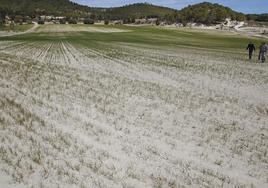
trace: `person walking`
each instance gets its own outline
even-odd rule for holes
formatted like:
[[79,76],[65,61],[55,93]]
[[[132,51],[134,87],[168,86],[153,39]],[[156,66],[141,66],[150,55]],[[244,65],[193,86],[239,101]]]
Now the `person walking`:
[[263,64],[266,60],[266,56],[268,51],[268,47],[264,41],[260,47],[259,58],[259,60],[261,60]]
[[249,60],[253,59],[252,58],[252,55],[255,50],[256,50],[255,46],[251,41],[248,45],[246,50],[248,50],[249,54]]
[[261,53],[262,43],[259,48],[259,52],[258,59],[260,62],[261,58]]

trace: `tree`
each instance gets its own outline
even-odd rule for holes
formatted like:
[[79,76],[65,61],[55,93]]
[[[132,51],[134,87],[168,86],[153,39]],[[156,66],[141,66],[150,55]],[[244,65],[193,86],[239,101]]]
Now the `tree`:
[[66,20],[64,19],[60,19],[60,24],[66,24]]
[[253,14],[248,14],[247,16],[246,14],[246,19],[249,20],[263,22],[268,22],[268,14],[259,14],[261,15]]
[[38,20],[38,24],[40,25],[44,25],[44,21],[42,20]]
[[244,14],[240,13],[239,12],[236,16],[236,20],[238,21],[242,21],[246,20],[246,16]]
[[156,21],[156,25],[159,26],[160,24],[160,20],[158,18]]
[[105,20],[104,23],[105,25],[109,25],[109,20]]
[[215,22],[223,22],[228,16],[228,15],[225,9],[221,9],[219,7],[216,11],[216,18]]
[[84,24],[94,24],[94,20],[93,20],[89,18],[88,18],[84,20]]
[[99,14],[96,16],[97,20],[103,20],[103,15]]
[[6,15],[5,11],[4,11],[0,9],[0,25],[4,25],[5,21],[5,17]]
[[16,15],[14,18],[14,22],[17,23],[18,23],[22,24],[23,20],[23,17],[20,15]]
[[214,24],[215,22],[216,19],[217,21],[217,16],[215,11],[211,11],[208,16],[206,22],[206,23],[210,25],[210,24]]
[[123,19],[123,24],[130,24],[131,23],[131,19],[129,18],[125,18],[127,19]]
[[77,21],[74,19],[69,19],[68,22],[70,24],[77,24]]
[[14,21],[12,21],[9,26],[10,26],[10,30],[13,31],[15,27]]
[[93,12],[90,16],[90,19],[95,20],[96,18],[96,16]]
[[183,9],[177,13],[179,18],[178,20],[182,23],[183,22],[193,22],[207,24],[214,24],[222,22],[227,18],[232,18],[233,20],[237,20],[241,21],[245,19],[245,15],[241,13],[238,13],[227,7],[221,6],[223,5],[208,3],[209,2],[206,2],[198,4],[194,5],[191,5]]

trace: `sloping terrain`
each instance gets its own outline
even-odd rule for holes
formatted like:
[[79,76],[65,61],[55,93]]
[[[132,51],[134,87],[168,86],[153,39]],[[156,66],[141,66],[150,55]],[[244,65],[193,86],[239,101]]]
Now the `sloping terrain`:
[[[0,42],[0,178],[2,185],[34,187],[108,187],[222,187],[267,187],[268,161],[267,153],[268,143],[268,95],[268,64],[245,63],[240,54],[233,54],[226,51],[216,51],[193,48],[178,48],[137,43],[117,42],[99,42],[88,44],[62,37],[57,40],[49,40],[50,34],[46,39],[21,37],[20,40],[9,38]],[[111,34],[111,41],[116,37]],[[122,38],[126,36],[122,33]]]
[[136,18],[155,17],[164,17],[165,15],[169,15],[174,14],[176,10],[170,8],[158,6],[146,3],[137,3],[135,4],[127,5],[120,7],[111,8],[103,9],[103,11],[97,13],[105,15],[104,16],[104,17],[112,19],[123,19]]
[[112,8],[97,8],[80,5],[69,0],[0,0],[0,13],[6,13],[10,15],[25,15],[29,16],[34,15],[48,15],[71,16],[78,17],[80,16],[85,17],[90,16],[93,14],[97,17],[108,19],[116,19],[135,18],[151,16],[163,16],[174,13],[175,10],[170,8],[152,5],[152,4],[143,3],[139,3]]
[[51,14],[56,15],[87,15],[92,9],[86,6],[80,5],[69,0],[0,0],[0,9],[9,14],[12,15],[15,13],[19,15],[25,15],[29,16],[34,15],[47,15]]

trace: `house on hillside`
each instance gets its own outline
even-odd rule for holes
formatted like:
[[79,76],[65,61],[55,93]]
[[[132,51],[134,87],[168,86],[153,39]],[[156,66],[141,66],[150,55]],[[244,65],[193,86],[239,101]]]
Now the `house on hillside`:
[[185,26],[181,23],[176,23],[175,26],[178,27],[183,27]]
[[65,20],[66,18],[67,17],[59,16],[54,18],[56,19],[54,20]]
[[158,18],[150,18],[146,19],[145,18],[141,19],[135,19],[135,22],[133,23],[138,24],[154,24],[155,26],[156,22],[157,24]]
[[45,21],[46,17],[45,15],[42,15],[38,18],[41,20]]
[[244,26],[245,23],[244,22],[240,22],[235,20],[233,20],[230,18],[226,18],[224,22],[219,25],[218,26],[216,29],[221,29],[221,30],[225,29],[223,30],[228,30],[233,29],[231,30],[236,30],[241,27]]
[[48,20],[52,20],[56,18],[52,15],[48,16],[46,16],[45,19]]
[[53,22],[51,23],[58,24],[66,24],[66,17],[61,17],[47,16],[46,19],[46,21]]
[[55,20],[55,17],[54,16],[42,15],[38,17],[38,20],[41,20],[45,22],[52,22],[50,21]]
[[158,18],[149,18],[148,20],[147,18],[147,23],[150,24],[156,24],[158,20]]

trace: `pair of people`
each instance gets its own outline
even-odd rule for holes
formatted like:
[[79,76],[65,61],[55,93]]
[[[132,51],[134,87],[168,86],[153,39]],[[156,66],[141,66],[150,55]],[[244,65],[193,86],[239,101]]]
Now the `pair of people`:
[[[268,46],[264,43],[262,43],[260,47],[259,55],[258,60],[260,60],[264,63],[266,61],[266,57],[268,50]],[[252,59],[252,55],[255,50],[256,50],[255,45],[251,42],[250,42],[247,47],[247,49],[249,52],[249,57],[250,61]]]

